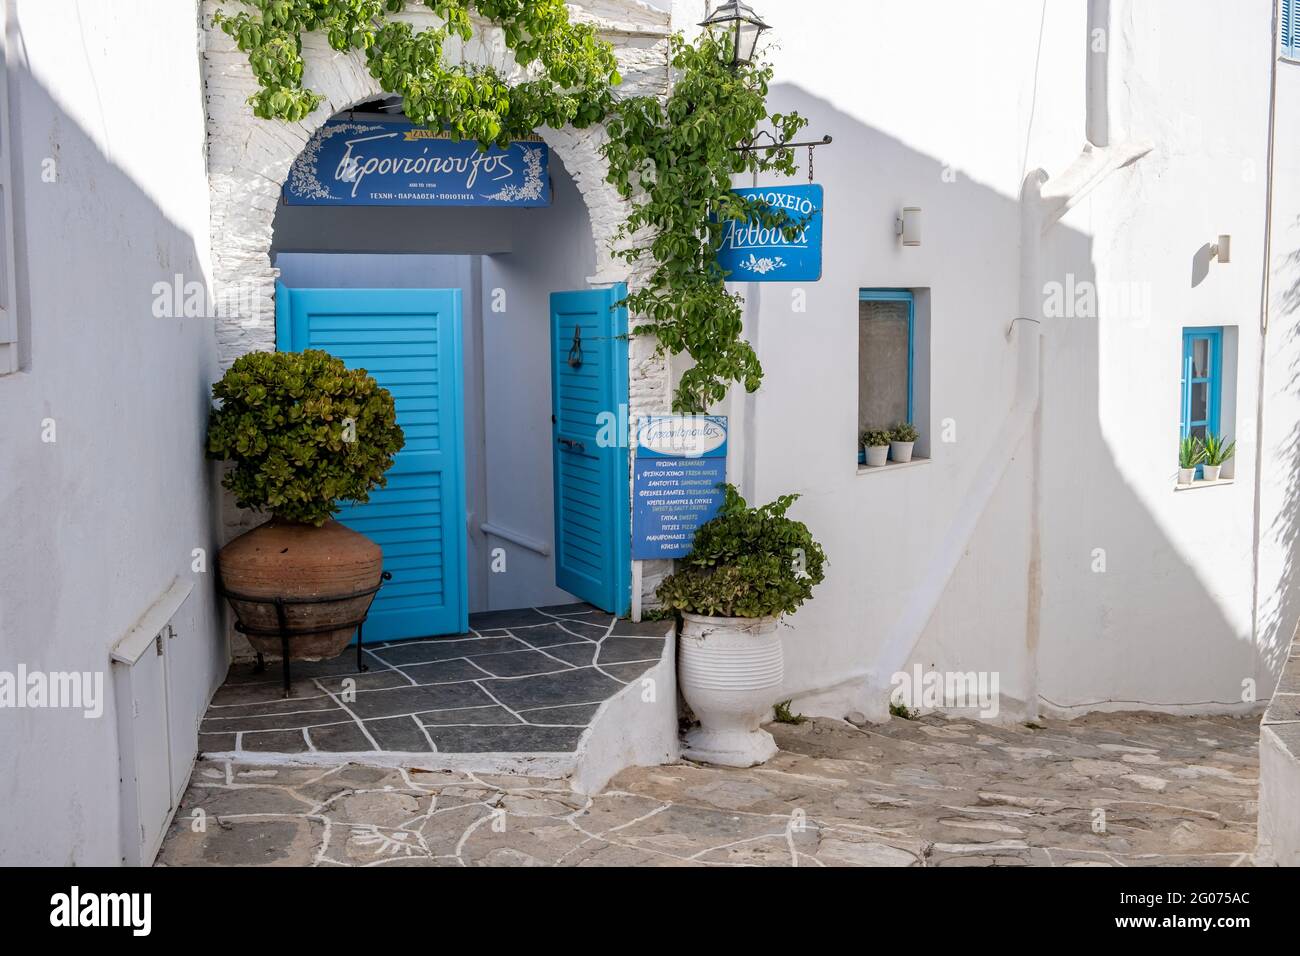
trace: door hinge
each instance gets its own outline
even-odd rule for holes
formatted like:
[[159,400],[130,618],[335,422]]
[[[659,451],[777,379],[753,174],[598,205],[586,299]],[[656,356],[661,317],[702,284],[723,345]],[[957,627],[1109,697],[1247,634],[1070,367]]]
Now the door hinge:
[[162,656],[163,652],[163,639],[162,632],[159,632],[155,638],[156,656]]

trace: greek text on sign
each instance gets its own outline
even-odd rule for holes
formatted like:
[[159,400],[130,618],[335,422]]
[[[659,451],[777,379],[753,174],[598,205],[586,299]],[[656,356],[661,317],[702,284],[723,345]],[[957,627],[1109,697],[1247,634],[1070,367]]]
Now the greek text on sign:
[[654,416],[640,422],[637,431],[638,442],[633,474],[633,559],[680,558],[690,553],[696,530],[716,515],[725,499],[720,485],[726,481],[727,418],[718,416]]
[[726,420],[711,416],[694,415],[690,416],[669,416],[649,418],[642,422],[638,430],[638,448],[657,456],[696,458],[715,452],[725,444],[727,437]]
[[541,142],[514,142],[504,149],[494,146],[482,152],[473,141],[454,142],[443,132],[416,126],[407,121],[338,119],[327,122],[313,136],[294,163],[282,192],[285,203],[299,205],[450,205],[549,206],[551,199],[548,146]]
[[824,194],[822,185],[808,185],[759,187],[733,190],[739,196],[759,199],[770,208],[783,211],[797,223],[802,222],[803,226],[793,238],[788,238],[782,228],[764,226],[760,222],[731,220],[725,223],[717,259],[720,266],[729,273],[728,282],[819,281],[822,270],[822,234]]

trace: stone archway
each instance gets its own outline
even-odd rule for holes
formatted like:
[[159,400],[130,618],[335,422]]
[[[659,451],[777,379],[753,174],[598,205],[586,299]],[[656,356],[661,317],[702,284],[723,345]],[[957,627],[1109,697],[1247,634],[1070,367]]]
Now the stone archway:
[[[230,37],[212,26],[212,14],[224,5],[218,0],[203,0],[203,13],[213,294],[216,301],[241,304],[216,318],[218,360],[223,368],[248,351],[275,350],[274,291],[278,272],[271,263],[274,217],[290,167],[316,130],[334,114],[384,94],[359,52],[337,53],[318,32],[303,38],[304,84],[323,96],[321,107],[299,124],[255,118],[246,100],[258,88],[246,58]],[[621,243],[616,234],[628,215],[628,205],[609,182],[601,147],[607,135],[602,125],[587,129],[537,130],[576,183],[586,205],[597,266],[592,284],[623,282],[634,288],[642,272],[616,255]],[[582,6],[570,5],[571,16],[594,24],[615,49],[626,90],[667,94],[669,14],[633,0],[597,0]],[[670,380],[668,365],[652,337],[635,336],[630,348],[628,421],[669,408]],[[480,21],[475,38],[459,52],[464,59],[493,64],[507,74],[519,73],[501,42],[493,40]],[[257,522],[227,501],[224,525],[228,537]],[[418,29],[439,23],[430,11],[412,9],[401,15]],[[647,584],[651,584],[665,569],[648,568]]]

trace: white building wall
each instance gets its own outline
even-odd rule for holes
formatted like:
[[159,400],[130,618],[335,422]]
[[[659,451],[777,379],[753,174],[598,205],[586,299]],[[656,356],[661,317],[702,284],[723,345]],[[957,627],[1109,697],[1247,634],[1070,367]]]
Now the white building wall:
[[11,0],[9,31],[19,309],[25,336],[23,369],[0,380],[0,669],[99,672],[108,698],[101,718],[85,719],[79,710],[0,709],[0,864],[113,865],[121,859],[121,843],[134,835],[119,833],[119,755],[108,657],[111,648],[177,577],[195,582],[169,650],[179,721],[192,732],[225,665],[210,575],[192,573],[193,549],[203,549],[212,568],[214,473],[202,456],[211,381],[216,376],[211,319],[154,317],[155,282],[206,282],[208,206],[195,4],[187,2],[84,3]]
[[[1112,707],[1241,708],[1243,683],[1258,667],[1252,626],[1255,429],[1273,5],[1270,0],[1112,3],[819,3],[816,29],[805,29],[806,4],[766,0],[761,11],[777,35],[772,107],[809,116],[808,139],[831,133],[836,142],[816,153],[816,177],[827,192],[824,278],[803,288],[779,283],[737,287],[748,299],[749,330],[767,373],[757,396],[734,394],[722,410],[733,419],[732,474],[753,501],[796,490],[805,496],[793,509],[827,547],[829,576],[786,633],[787,687],[808,710],[880,712],[900,646],[912,662],[945,670],[996,670],[1014,711]],[[850,455],[856,432],[856,290],[871,287],[929,289],[930,335],[930,462],[910,469],[860,474]],[[1239,441],[1232,485],[1175,493],[1181,329],[1194,325],[1236,326],[1237,367],[1227,376],[1224,426]],[[1041,408],[1020,437],[1002,434],[1015,408],[1019,348],[1037,332],[1013,317],[1041,319]],[[1087,130],[1089,27],[1104,27],[1110,82],[1093,101],[1092,131],[1113,147],[1078,165]],[[1265,519],[1294,498],[1294,420],[1289,408],[1274,418],[1275,502],[1260,506]],[[1103,304],[1091,315],[1054,317],[1045,313],[1044,287],[1093,282]],[[1287,523],[1259,581],[1262,603],[1286,581],[1296,537]],[[923,246],[903,249],[891,229],[904,204],[924,207]],[[1022,203],[1020,186],[1036,168],[1046,173],[1046,203]],[[1232,263],[1207,262],[1208,245],[1222,232],[1233,235]],[[982,488],[998,455],[1010,460],[990,495]],[[1296,613],[1286,607],[1262,614],[1292,627]],[[1126,166],[1107,168],[1104,157],[1140,155]],[[792,311],[794,291],[807,294],[807,312]],[[1284,349],[1275,358],[1279,379],[1292,356]],[[1300,208],[1291,200],[1282,219],[1293,223]]]
[[1258,657],[1257,674],[1261,696],[1271,694],[1300,616],[1300,599],[1295,580],[1300,568],[1300,61],[1278,60],[1276,67],[1275,134],[1273,148],[1273,188],[1270,212],[1271,245],[1269,255],[1267,333],[1262,356],[1262,411],[1259,451],[1258,583],[1255,598]]

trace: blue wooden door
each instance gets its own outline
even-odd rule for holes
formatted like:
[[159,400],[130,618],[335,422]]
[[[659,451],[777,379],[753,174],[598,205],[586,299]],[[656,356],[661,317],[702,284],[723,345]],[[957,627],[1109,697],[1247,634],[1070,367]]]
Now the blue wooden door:
[[280,350],[322,349],[342,359],[349,368],[363,368],[392,393],[406,442],[386,476],[386,486],[371,493],[369,503],[343,506],[337,520],[375,540],[383,549],[385,570],[392,574],[377,596],[363,631],[367,642],[465,632],[468,628],[468,592],[464,473],[460,290],[415,289],[290,289],[277,283],[277,339]]
[[608,612],[626,615],[630,606],[630,500],[627,436],[628,349],[628,312],[617,305],[627,294],[624,286],[551,294],[552,398],[553,407],[556,586]]

